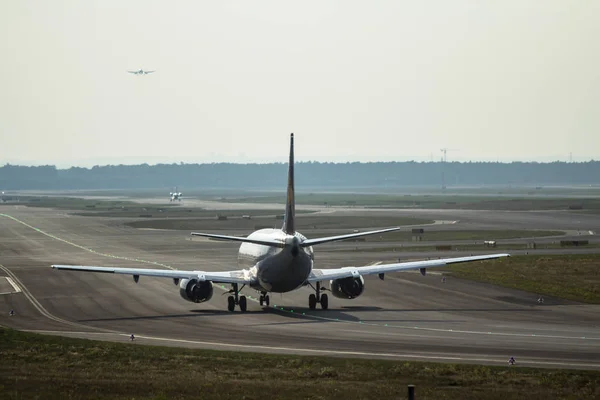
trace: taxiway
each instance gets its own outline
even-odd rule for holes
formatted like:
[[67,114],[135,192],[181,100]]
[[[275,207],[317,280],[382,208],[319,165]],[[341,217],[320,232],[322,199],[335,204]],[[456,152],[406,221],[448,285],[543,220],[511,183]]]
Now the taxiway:
[[[188,303],[179,297],[178,289],[170,279],[142,278],[138,284],[126,276],[56,271],[50,268],[50,264],[105,265],[210,270],[225,270],[237,267],[237,244],[212,241],[189,241],[188,232],[136,229],[125,226],[121,219],[74,216],[61,211],[10,205],[0,208],[0,274],[11,279],[22,292],[0,295],[0,325],[29,330],[108,340],[126,341],[129,334],[134,333],[139,343],[246,351],[256,351],[496,364],[505,364],[509,356],[516,357],[519,365],[600,369],[600,306],[580,304],[547,297],[543,305],[537,304],[535,294],[452,278],[442,283],[438,274],[401,273],[386,275],[385,281],[367,277],[365,294],[354,300],[330,299],[330,310],[308,310],[309,288],[271,297],[272,307],[263,308],[251,300],[246,313],[226,311],[225,289],[217,289],[211,301],[199,304]],[[600,230],[600,216],[585,219],[573,213],[504,213],[481,211],[471,212],[445,210],[441,212],[421,212],[418,216],[433,215],[435,219],[456,219],[462,222],[446,229],[526,229]],[[388,252],[337,252],[334,244],[316,248],[315,263],[323,268],[391,261],[399,256]],[[418,257],[440,256],[419,251]],[[11,308],[17,313],[13,318],[7,315]],[[252,290],[245,290],[246,295],[257,296]]]

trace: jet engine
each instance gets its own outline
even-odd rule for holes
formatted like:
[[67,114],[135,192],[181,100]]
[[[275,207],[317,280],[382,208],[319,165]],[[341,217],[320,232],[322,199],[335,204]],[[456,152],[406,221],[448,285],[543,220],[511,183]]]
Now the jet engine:
[[213,295],[213,283],[210,281],[200,281],[196,279],[183,279],[180,283],[180,296],[184,299],[188,301],[198,303],[205,302],[211,299]]
[[330,281],[330,286],[332,295],[338,298],[347,299],[353,299],[359,296],[363,293],[364,289],[364,280],[362,276],[360,276],[357,278],[351,277],[340,279]]

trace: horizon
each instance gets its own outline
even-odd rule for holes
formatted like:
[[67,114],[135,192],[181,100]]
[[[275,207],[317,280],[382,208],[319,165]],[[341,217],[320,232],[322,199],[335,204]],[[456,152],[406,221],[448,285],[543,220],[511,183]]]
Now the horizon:
[[[549,159],[547,161],[529,160],[508,160],[504,161],[500,160],[450,160],[444,161],[439,159],[431,161],[427,160],[408,159],[400,160],[371,160],[364,161],[350,160],[346,161],[342,160],[338,161],[324,160],[308,160],[296,159],[295,164],[309,163],[350,164],[357,163],[361,164],[378,163],[408,163],[427,164],[431,163],[436,164],[443,163],[452,164],[487,163],[510,164],[516,163],[529,164],[551,164],[555,163],[576,164],[599,162],[600,160],[591,159],[587,160],[577,160],[573,158],[569,160]],[[16,167],[54,167],[58,170],[66,170],[72,168],[76,168],[91,169],[95,167],[124,166],[135,166],[146,165],[150,166],[169,165],[182,165],[180,166],[193,165],[228,164],[241,165],[258,165],[281,164],[288,164],[287,158],[282,157],[281,159],[269,161],[231,161],[227,160],[221,161],[190,162],[180,161],[164,161],[129,163],[98,163],[86,165],[75,165],[63,166],[49,163],[43,164],[19,164],[8,162],[0,166],[0,168],[7,166]]]

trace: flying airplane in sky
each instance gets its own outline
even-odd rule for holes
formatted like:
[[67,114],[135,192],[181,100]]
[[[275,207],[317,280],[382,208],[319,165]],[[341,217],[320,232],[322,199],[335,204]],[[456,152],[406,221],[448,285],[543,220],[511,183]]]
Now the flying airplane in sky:
[[242,269],[220,272],[106,267],[90,266],[52,265],[55,269],[132,275],[136,284],[141,276],[171,278],[179,288],[180,296],[187,301],[198,303],[205,302],[213,297],[213,283],[231,284],[228,300],[228,311],[234,311],[236,304],[243,313],[247,308],[247,298],[239,294],[246,285],[260,292],[259,305],[269,305],[269,293],[286,293],[309,285],[314,291],[308,298],[309,308],[314,310],[319,303],[322,309],[327,309],[329,304],[328,295],[323,292],[322,282],[329,281],[329,290],[334,297],[345,299],[354,299],[363,293],[365,286],[364,275],[377,274],[383,281],[385,273],[410,270],[419,270],[425,276],[427,268],[442,267],[453,264],[506,257],[510,254],[496,254],[362,266],[325,269],[314,268],[314,257],[313,246],[336,241],[400,230],[399,227],[310,239],[295,230],[294,149],[294,139],[292,133],[290,141],[287,193],[284,221],[282,229],[263,229],[253,232],[247,237],[242,237],[194,232],[190,235],[223,240],[241,242],[238,255],[238,261]]
[[127,71],[127,72],[138,75],[142,75],[149,74],[155,72],[154,70],[150,71],[145,71],[142,69],[140,69],[136,71]]
[[175,200],[181,201],[182,195],[182,193],[177,191],[177,187],[175,187],[175,191],[174,192],[170,192],[170,201],[177,201]]

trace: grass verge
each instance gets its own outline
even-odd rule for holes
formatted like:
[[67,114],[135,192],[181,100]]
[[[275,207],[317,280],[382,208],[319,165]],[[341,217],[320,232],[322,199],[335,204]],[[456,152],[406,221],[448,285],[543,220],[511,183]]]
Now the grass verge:
[[[330,230],[336,230],[336,233],[352,233],[355,228],[385,228],[394,226],[415,225],[424,225],[434,222],[426,219],[407,217],[386,217],[378,216],[368,217],[362,216],[314,215],[308,214],[298,214],[296,220],[296,229],[301,231],[325,229]],[[191,230],[223,229],[228,230],[245,230],[250,233],[254,230],[265,228],[281,228],[283,213],[278,213],[276,217],[272,216],[264,218],[216,220],[216,218],[206,219],[152,219],[129,222],[126,225],[136,228]],[[265,211],[256,211],[264,215]],[[330,235],[334,232],[329,232],[325,235]]]
[[0,328],[0,397],[4,399],[184,399],[192,398],[213,399],[264,399],[266,395],[270,398],[292,399],[406,399],[406,384],[415,384],[418,399],[527,399],[590,399],[600,395],[600,371],[561,370],[395,361],[276,355],[198,350],[113,343],[40,335]]
[[594,254],[563,255],[541,256],[536,255],[518,256],[497,260],[493,262],[454,265],[448,268],[453,276],[522,290],[539,294],[588,303],[600,304],[600,255]]
[[[425,232],[422,236],[423,240],[422,242],[433,241],[475,240],[499,240],[504,239],[527,238],[539,237],[560,236],[566,233],[563,231],[527,230],[443,230],[435,231],[426,227]],[[370,237],[366,237],[365,241],[371,242],[392,241],[411,241],[413,236],[412,232],[404,230],[399,232],[393,232],[382,235],[378,235]],[[435,227],[430,228],[435,230]]]
[[[600,210],[600,200],[592,197],[584,198],[577,198],[563,197],[559,194],[552,197],[536,197],[529,194],[519,193],[508,195],[473,195],[442,193],[415,195],[403,194],[316,193],[303,194],[299,192],[296,196],[296,204],[317,205],[326,206],[404,208],[416,208],[486,210]],[[285,203],[285,193],[256,196],[247,196],[219,199],[224,202],[245,203]]]

